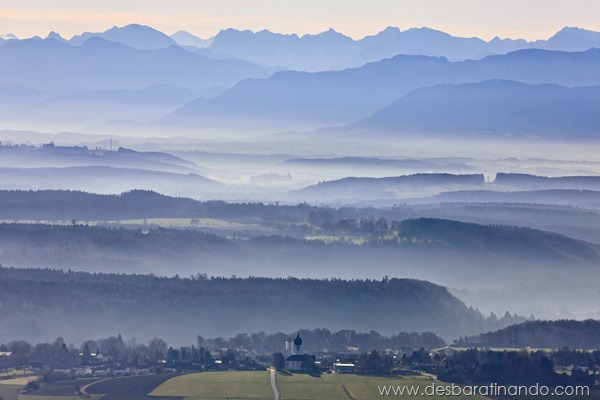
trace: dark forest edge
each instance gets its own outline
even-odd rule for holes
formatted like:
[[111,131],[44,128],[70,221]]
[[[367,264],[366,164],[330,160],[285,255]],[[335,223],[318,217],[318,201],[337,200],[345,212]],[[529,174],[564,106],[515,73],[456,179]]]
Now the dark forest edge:
[[565,347],[590,350],[600,349],[600,321],[589,319],[584,321],[566,320],[558,320],[554,321],[544,320],[534,320],[509,326],[499,330],[480,334],[475,336],[462,338],[457,342],[458,346],[467,347],[471,346],[501,348],[560,348]]
[[116,329],[115,318],[119,320],[118,327],[123,332],[141,337],[151,334],[177,340],[186,340],[188,333],[173,331],[172,326],[186,326],[185,331],[207,336],[229,334],[246,331],[250,328],[267,331],[293,331],[302,326],[335,329],[375,330],[387,334],[400,331],[419,332],[431,331],[448,339],[507,326],[526,319],[509,313],[499,319],[494,316],[486,317],[450,294],[446,288],[424,281],[405,279],[359,280],[325,279],[208,277],[200,274],[188,278],[78,272],[46,269],[22,269],[1,267],[0,272],[0,300],[3,308],[0,338],[8,340],[19,336],[19,332],[38,332],[38,337],[51,335],[80,337]]

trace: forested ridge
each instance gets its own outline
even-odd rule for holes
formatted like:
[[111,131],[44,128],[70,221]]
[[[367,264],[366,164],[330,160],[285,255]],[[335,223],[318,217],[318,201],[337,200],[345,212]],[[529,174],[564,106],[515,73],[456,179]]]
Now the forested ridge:
[[465,344],[479,344],[485,346],[522,348],[526,347],[537,348],[560,348],[567,347],[573,349],[600,349],[600,321],[591,319],[582,321],[564,320],[553,321],[529,321],[507,327],[503,329],[478,335],[465,340]]
[[301,328],[376,330],[385,334],[401,332],[434,332],[447,338],[483,331],[486,326],[497,324],[498,320],[490,321],[477,311],[469,308],[442,287],[428,282],[406,279],[358,280],[324,279],[207,277],[202,275],[186,278],[112,274],[101,274],[43,269],[0,268],[1,339],[6,340],[18,338],[21,330],[37,333],[45,337],[73,335],[91,337],[107,334],[120,327],[124,334],[181,338],[198,334],[205,337],[231,335],[236,332],[259,331],[292,331]]

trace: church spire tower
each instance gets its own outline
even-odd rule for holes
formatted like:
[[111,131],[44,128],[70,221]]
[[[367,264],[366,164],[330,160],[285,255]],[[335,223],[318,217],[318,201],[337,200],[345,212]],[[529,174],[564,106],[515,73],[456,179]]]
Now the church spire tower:
[[298,333],[295,339],[294,340],[294,354],[300,354],[300,351],[302,343],[303,342],[301,338]]

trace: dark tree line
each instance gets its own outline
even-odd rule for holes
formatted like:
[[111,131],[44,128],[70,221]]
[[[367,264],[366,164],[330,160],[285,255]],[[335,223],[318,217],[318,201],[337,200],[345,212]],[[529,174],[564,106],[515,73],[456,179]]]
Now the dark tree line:
[[553,353],[549,354],[542,351],[531,352],[525,351],[497,351],[469,349],[455,354],[446,358],[436,372],[439,379],[447,382],[477,384],[488,384],[495,383],[507,385],[533,385],[537,384],[553,386],[558,385],[594,385],[595,377],[590,371],[573,370],[571,375],[561,374],[554,372]]
[[546,321],[528,321],[523,323],[512,325],[500,330],[462,339],[459,343],[470,344],[478,344],[478,346],[523,348],[527,347],[534,348],[551,348],[556,349],[566,347],[580,349],[600,349],[600,321],[592,319],[583,321],[568,320]]
[[240,334],[227,339],[223,338],[205,339],[199,335],[197,343],[199,347],[206,347],[211,349],[232,348],[244,348],[262,354],[270,354],[283,351],[285,342],[299,333],[303,340],[302,351],[310,353],[323,352],[347,352],[351,348],[356,348],[360,350],[371,349],[400,351],[408,349],[417,349],[423,347],[431,349],[445,346],[445,341],[432,332],[418,333],[400,333],[390,336],[385,336],[373,330],[366,333],[360,333],[353,330],[344,330],[333,332],[327,329],[302,329],[295,333],[283,333],[267,334],[263,332],[248,334]]

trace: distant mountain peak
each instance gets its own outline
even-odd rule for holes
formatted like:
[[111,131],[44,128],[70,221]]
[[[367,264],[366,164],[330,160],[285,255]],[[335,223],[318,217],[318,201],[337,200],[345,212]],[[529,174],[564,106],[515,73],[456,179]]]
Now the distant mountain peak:
[[151,32],[157,32],[162,34],[163,33],[151,27],[144,25],[133,23],[134,24],[129,24],[122,27],[114,26],[110,29],[103,33],[107,33],[113,31],[130,31]]
[[184,46],[193,46],[202,48],[207,47],[211,45],[214,39],[214,37],[207,39],[203,39],[190,33],[186,31],[181,30],[170,36],[177,44]]
[[592,32],[590,31],[582,28],[571,26],[566,26],[562,28],[558,33],[565,32]]
[[552,50],[579,51],[584,51],[591,48],[600,47],[600,33],[576,27],[565,27],[546,41],[543,45],[544,48]]
[[84,49],[86,48],[90,49],[92,48],[96,49],[113,48],[111,49],[120,48],[125,48],[129,47],[120,43],[104,39],[104,38],[96,36],[92,36],[81,44],[80,48]]
[[54,31],[52,31],[47,35],[46,40],[50,39],[65,43],[69,42],[65,39],[58,33]]
[[71,38],[70,43],[74,45],[80,45],[92,37],[98,37],[102,39],[123,44],[123,45],[140,50],[156,50],[169,47],[177,44],[175,40],[163,33],[149,26],[137,24],[131,24],[121,27],[115,26],[105,32],[97,33],[86,32]]
[[0,39],[7,40],[19,40],[18,37],[10,33],[6,34],[0,34]]

